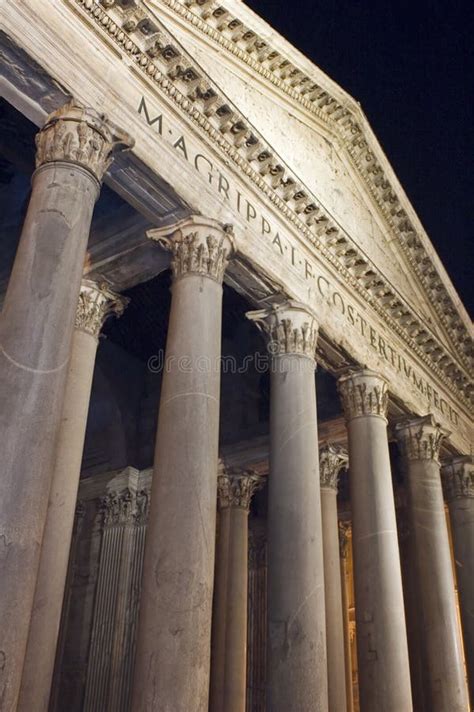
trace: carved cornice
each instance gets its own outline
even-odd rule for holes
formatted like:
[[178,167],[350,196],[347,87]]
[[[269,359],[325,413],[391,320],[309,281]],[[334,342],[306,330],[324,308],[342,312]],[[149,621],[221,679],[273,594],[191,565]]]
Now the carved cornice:
[[318,327],[314,314],[304,305],[291,299],[282,304],[274,305],[267,309],[247,312],[246,317],[255,323],[260,330],[265,334],[268,342],[268,350],[271,355],[301,355],[314,359],[315,355],[318,333]]
[[98,284],[90,280],[83,279],[82,283],[76,311],[75,322],[75,329],[86,332],[97,339],[99,336],[103,325],[108,316],[113,315],[120,317],[123,313],[125,308],[130,300],[120,296],[114,292],[105,284]]
[[442,440],[449,435],[449,432],[443,429],[435,420],[432,414],[423,417],[410,419],[399,423],[395,426],[395,432],[403,455],[408,461],[423,460],[431,460],[439,463],[439,454]]
[[474,458],[471,456],[456,457],[450,462],[443,466],[441,470],[443,487],[447,503],[464,498],[474,498]]
[[172,254],[171,266],[174,280],[190,275],[198,275],[211,278],[221,284],[233,247],[233,239],[232,228],[229,224],[222,226],[214,220],[203,218],[199,216],[191,216],[173,227],[171,236],[169,227],[154,229],[147,232],[147,236],[158,242],[166,249],[170,250]]
[[259,475],[252,471],[246,471],[236,468],[226,468],[225,472],[218,475],[218,501],[220,509],[229,508],[240,508],[249,511],[252,497],[256,491],[262,487],[264,483],[263,478]]
[[319,460],[320,480],[321,488],[330,488],[337,492],[339,475],[342,469],[346,468],[348,461],[348,457],[347,453],[342,447],[326,444],[319,450]]
[[136,492],[128,487],[118,492],[113,490],[100,500],[100,511],[102,515],[104,527],[108,527],[118,525],[135,524],[139,525],[147,522],[149,505],[149,493],[146,489],[142,489]]
[[365,416],[378,416],[386,419],[388,403],[388,388],[386,380],[378,374],[367,369],[345,375],[340,378],[338,382],[338,390],[341,396],[345,417],[347,422],[355,418]]
[[341,558],[347,558],[349,546],[349,543],[352,538],[352,527],[351,522],[345,521],[338,521],[339,533],[339,542],[340,554]]
[[100,184],[105,172],[113,160],[113,152],[118,148],[131,148],[135,142],[131,137],[93,109],[83,107],[75,102],[71,101],[48,116],[45,124],[36,136],[36,168],[48,163],[60,161],[79,165],[91,173]]
[[[451,392],[472,411],[472,383],[469,375],[472,357],[472,338],[442,283],[438,281],[429,292],[431,301],[452,338],[465,368],[461,368],[436,333],[392,287],[386,278],[333,219],[306,187],[300,184],[270,147],[214,84],[210,82],[164,27],[155,13],[143,3],[130,2],[126,11],[114,0],[102,2],[111,9],[111,16],[94,0],[63,0],[82,8],[106,35],[136,64],[147,80],[159,88],[224,155],[224,160],[230,159],[265,195],[288,221],[296,227],[341,276],[351,290],[359,294]],[[301,91],[291,88],[300,85],[298,74],[286,77],[286,68],[292,64],[284,59],[278,65],[285,79],[276,77],[272,63],[274,59],[279,63],[280,53],[266,52],[267,44],[251,31],[245,32],[237,47],[218,30],[213,28],[176,0],[161,0],[164,4],[237,55],[308,109],[314,112],[338,133],[354,164],[366,180],[373,181],[369,189],[375,200],[383,199],[383,213],[396,233],[397,240],[419,270],[417,274],[423,285],[436,271],[404,210],[399,207],[395,196],[372,151],[365,151],[360,127],[350,109],[341,105],[323,89],[302,75]],[[249,57],[244,49],[247,40],[254,49],[260,47],[271,69],[261,67],[258,58]],[[218,18],[220,13],[217,7],[209,16]],[[234,30],[233,20],[228,23],[228,30]]]

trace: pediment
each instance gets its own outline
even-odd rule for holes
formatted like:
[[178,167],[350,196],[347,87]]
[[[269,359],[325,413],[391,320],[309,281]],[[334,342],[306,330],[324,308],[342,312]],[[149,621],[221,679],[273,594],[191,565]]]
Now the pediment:
[[[212,1],[148,0],[118,4],[131,6],[122,11],[122,25],[141,49],[146,51],[206,117],[211,119],[238,153],[252,167],[310,230],[310,238],[323,254],[326,248],[341,264],[407,333],[415,345],[444,371],[448,369],[458,382],[466,385],[472,364],[472,324],[360,109],[352,99],[241,3],[230,0],[220,5]],[[284,51],[290,52],[291,60],[285,58]]]

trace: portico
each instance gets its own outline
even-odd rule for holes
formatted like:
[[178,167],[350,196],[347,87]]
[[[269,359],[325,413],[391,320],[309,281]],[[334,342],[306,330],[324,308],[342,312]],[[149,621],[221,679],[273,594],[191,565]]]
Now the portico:
[[[472,495],[471,323],[357,103],[275,33],[267,38],[263,23],[242,4],[209,2],[56,0],[46,14],[38,0],[1,11],[5,29],[0,44],[8,62],[0,68],[1,124],[10,139],[0,146],[5,224],[0,258],[1,316],[0,434],[6,447],[0,490],[1,630],[0,711],[46,709],[199,712],[410,712],[414,707],[412,649],[421,649],[425,712],[466,712],[473,687],[469,507]],[[413,647],[407,631],[407,599],[395,512],[398,494],[405,496],[414,546],[414,588],[423,611]],[[352,529],[353,608],[337,537],[341,520]],[[349,619],[356,622],[357,657],[349,655]],[[450,549],[440,472],[454,538]],[[296,129],[286,109],[289,103],[301,126]],[[60,60],[74,46],[69,67]]]

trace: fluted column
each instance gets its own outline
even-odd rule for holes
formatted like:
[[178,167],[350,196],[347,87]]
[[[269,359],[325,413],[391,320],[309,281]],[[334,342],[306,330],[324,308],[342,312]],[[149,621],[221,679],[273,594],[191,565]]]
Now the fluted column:
[[347,455],[341,448],[326,445],[320,449],[319,455],[323,541],[327,655],[328,677],[328,692],[329,712],[347,712],[344,640],[344,628],[342,604],[341,572],[339,550],[339,535],[337,505],[337,493],[339,473],[347,464]]
[[465,654],[472,708],[474,709],[474,461],[472,456],[461,456],[454,459],[442,468],[442,474],[445,496],[448,503],[453,542],[456,574],[460,604]]
[[350,469],[349,473],[352,511],[357,650],[360,701],[361,709],[369,711],[409,712],[412,708],[409,664],[395,510],[388,445],[386,416],[388,401],[387,382],[375,372],[365,369],[340,378],[339,385],[348,429]]
[[99,334],[107,316],[113,313],[121,315],[126,302],[115,294],[104,284],[99,285],[89,280],[83,280],[76,312],[75,325],[61,420],[56,448],[55,462],[43,538],[18,706],[18,711],[29,712],[33,709],[37,712],[47,710],[57,642],[72,533],[92,381]]
[[349,599],[347,585],[347,563],[349,544],[352,534],[349,522],[339,522],[340,569],[342,598],[343,624],[344,638],[345,672],[346,706],[347,712],[354,712],[353,677],[353,664],[351,650],[351,641],[349,611]]
[[239,470],[230,469],[218,476],[219,525],[216,552],[216,574],[215,578],[211,657],[210,712],[245,712],[246,697],[247,610],[248,588],[248,516],[252,495],[262,483],[260,476],[250,472],[243,472]]
[[396,431],[407,471],[408,503],[413,531],[413,543],[417,593],[421,623],[420,645],[423,662],[423,672],[425,703],[430,712],[464,712],[468,707],[467,691],[464,674],[461,642],[456,614],[455,590],[451,560],[449,540],[440,475],[439,452],[443,437],[448,434],[435,422],[432,414],[424,417],[411,419],[397,424]]
[[0,440],[2,444],[2,468],[0,483],[0,627],[2,633],[2,680],[0,691],[3,709],[14,709],[17,702],[51,479],[55,440],[60,420],[76,308],[93,208],[103,175],[110,162],[112,150],[130,139],[93,111],[71,103],[51,114],[37,137],[36,170],[33,176],[31,196],[0,320]]
[[132,705],[134,712],[164,711],[183,712],[208,712],[211,627],[217,490],[222,300],[222,282],[232,244],[228,229],[209,219],[193,217],[182,222],[169,238],[170,230],[152,230],[149,235],[171,249],[173,278],[172,297],[156,442],[149,522],[147,531]]
[[317,326],[313,313],[302,305],[290,301],[276,307],[248,314],[269,337],[269,350],[272,354],[270,412],[270,463],[268,517],[268,649],[267,707],[274,712],[327,712],[327,675],[324,594],[324,574],[319,476],[315,378],[315,355],[317,336]]

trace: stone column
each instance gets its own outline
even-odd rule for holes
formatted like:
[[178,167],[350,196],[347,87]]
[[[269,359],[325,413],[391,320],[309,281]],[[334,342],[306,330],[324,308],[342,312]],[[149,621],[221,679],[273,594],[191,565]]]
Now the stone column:
[[474,710],[474,461],[472,456],[461,456],[454,459],[442,469],[445,497],[448,503],[453,542],[456,574],[460,604],[465,656],[471,699],[471,705]]
[[399,552],[388,444],[386,415],[388,402],[387,382],[376,373],[366,369],[341,377],[339,385],[348,429],[351,503],[352,510],[357,650],[360,702],[361,710],[389,712],[409,712],[412,708],[409,664]]
[[339,473],[347,464],[347,454],[340,448],[326,445],[319,451],[323,540],[326,630],[328,680],[328,692],[329,712],[347,712],[344,637],[344,623],[343,619],[339,535],[337,505],[337,492]]
[[110,162],[111,153],[116,144],[127,142],[128,138],[96,113],[71,103],[51,114],[37,137],[36,170],[33,177],[31,196],[0,320],[0,440],[2,444],[2,471],[0,482],[0,627],[2,633],[2,648],[0,668],[0,699],[5,710],[14,709],[17,703],[49,491],[53,468],[54,445],[60,418],[71,345],[74,320],[93,208],[103,175]]
[[245,712],[246,700],[247,610],[248,586],[248,514],[253,494],[262,483],[260,477],[254,473],[230,469],[218,477],[219,524],[216,551],[216,573],[215,577],[211,656],[210,712]]
[[247,660],[247,683],[246,706],[247,712],[266,712],[266,661],[267,639],[267,546],[266,525],[262,521],[254,520],[249,529],[248,576],[249,577],[248,592]]
[[352,534],[349,522],[339,522],[340,567],[342,599],[345,663],[345,674],[346,706],[347,712],[354,712],[353,677],[353,667],[351,651],[351,642],[349,612],[349,599],[347,587],[347,563],[349,543]]
[[328,710],[323,549],[319,477],[315,379],[315,355],[317,336],[317,325],[313,314],[304,305],[289,301],[271,309],[249,313],[248,317],[256,322],[269,337],[269,350],[272,354],[270,424],[270,463],[268,517],[268,649],[267,707],[274,712],[324,712]]
[[207,712],[208,703],[217,488],[222,300],[222,282],[232,244],[228,229],[209,219],[192,217],[179,224],[171,238],[165,238],[171,230],[152,230],[149,235],[171,249],[173,278],[172,297],[156,442],[149,522],[147,531],[132,705],[134,712],[157,710],[179,712]]
[[462,649],[456,612],[455,591],[447,526],[440,475],[439,452],[443,437],[447,434],[435,421],[432,415],[407,420],[398,424],[396,431],[407,471],[408,504],[413,531],[414,562],[421,628],[420,643],[423,662],[423,675],[426,707],[432,712],[465,712],[468,708],[467,692],[463,666]]
[[56,456],[41,549],[40,560],[17,711],[30,712],[33,708],[38,712],[47,710],[57,642],[75,511],[92,381],[99,335],[106,317],[112,313],[121,314],[126,302],[115,294],[105,285],[99,285],[89,280],[83,280],[76,313],[75,327],[56,451]]

